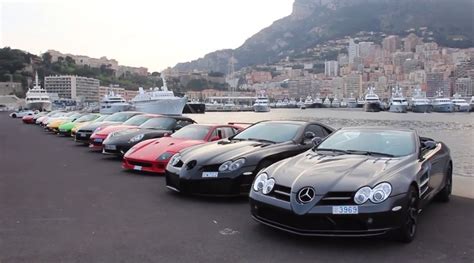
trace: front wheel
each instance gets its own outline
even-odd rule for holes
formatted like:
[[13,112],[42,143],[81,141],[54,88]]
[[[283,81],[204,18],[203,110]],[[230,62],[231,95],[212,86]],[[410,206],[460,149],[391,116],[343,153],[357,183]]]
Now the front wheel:
[[405,243],[409,243],[413,241],[416,235],[417,228],[419,199],[417,190],[412,186],[409,191],[407,198],[407,206],[404,212],[404,217],[403,215],[402,223],[400,227],[395,234],[396,239],[401,242]]
[[17,116],[18,115],[14,114],[13,113],[12,118],[16,118]]

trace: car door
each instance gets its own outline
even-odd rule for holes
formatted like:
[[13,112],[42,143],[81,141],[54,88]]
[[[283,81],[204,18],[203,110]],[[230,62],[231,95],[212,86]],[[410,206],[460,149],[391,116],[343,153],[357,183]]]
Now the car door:
[[430,199],[442,185],[444,177],[444,170],[443,159],[441,155],[437,153],[439,147],[432,149],[427,149],[423,147],[423,143],[420,143],[420,154],[419,161],[421,162],[421,166],[420,191],[420,196]]

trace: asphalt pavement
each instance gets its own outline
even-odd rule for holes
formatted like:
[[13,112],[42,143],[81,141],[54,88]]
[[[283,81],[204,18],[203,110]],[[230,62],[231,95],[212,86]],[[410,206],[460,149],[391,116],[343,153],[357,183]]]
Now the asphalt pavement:
[[0,113],[0,263],[15,262],[354,262],[474,262],[474,199],[453,196],[450,203],[433,203],[422,212],[416,240],[410,244],[403,244],[384,238],[307,238],[285,233],[260,225],[251,219],[246,198],[226,199],[186,197],[171,192],[165,188],[164,177],[138,174],[122,171],[119,159],[92,152],[86,147],[76,145],[72,139],[46,133],[39,126],[22,124],[20,119],[10,119],[5,113]]

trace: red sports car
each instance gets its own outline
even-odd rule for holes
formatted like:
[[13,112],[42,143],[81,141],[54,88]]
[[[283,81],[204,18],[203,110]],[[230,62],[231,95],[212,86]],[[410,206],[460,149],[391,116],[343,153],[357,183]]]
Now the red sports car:
[[170,159],[174,154],[186,148],[197,145],[226,138],[234,135],[243,129],[242,127],[231,125],[217,125],[193,124],[188,126],[184,127],[168,137],[147,140],[140,143],[131,148],[124,156],[122,166],[125,169],[150,172],[163,174]]
[[91,135],[89,147],[93,150],[102,150],[102,142],[106,139],[109,134],[127,129],[136,128],[142,124],[150,119],[162,116],[163,115],[151,114],[140,114],[142,115],[137,115],[133,117],[121,124],[107,126],[103,128],[96,130],[96,132]]

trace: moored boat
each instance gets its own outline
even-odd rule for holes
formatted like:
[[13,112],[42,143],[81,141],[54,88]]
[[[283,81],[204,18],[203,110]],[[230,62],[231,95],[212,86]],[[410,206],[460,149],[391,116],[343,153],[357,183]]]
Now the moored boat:
[[375,93],[375,88],[373,87],[369,87],[368,89],[368,93],[366,94],[365,99],[364,110],[367,112],[378,112],[382,110],[382,107],[381,102],[378,95],[376,94]]

